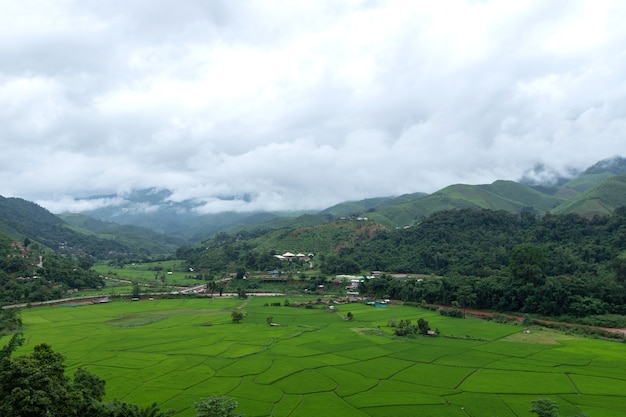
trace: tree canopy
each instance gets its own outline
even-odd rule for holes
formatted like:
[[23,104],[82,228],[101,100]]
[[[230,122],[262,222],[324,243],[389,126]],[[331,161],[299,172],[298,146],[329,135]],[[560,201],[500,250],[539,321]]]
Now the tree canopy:
[[0,414],[4,417],[82,417],[86,416],[97,417],[142,417],[148,415],[155,417],[167,417],[172,415],[172,411],[161,411],[155,403],[145,408],[115,400],[110,402],[102,402],[105,392],[105,380],[81,368],[76,371],[72,379],[65,375],[65,356],[55,351],[46,343],[35,346],[32,353],[14,358],[12,356],[16,348],[25,342],[20,333],[13,335],[9,344],[0,349]]

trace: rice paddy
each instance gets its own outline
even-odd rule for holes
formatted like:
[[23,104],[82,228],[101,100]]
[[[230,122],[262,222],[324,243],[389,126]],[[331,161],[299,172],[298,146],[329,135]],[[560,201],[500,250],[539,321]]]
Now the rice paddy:
[[[69,372],[81,366],[107,380],[107,399],[116,398],[144,406],[156,401],[162,409],[174,408],[178,417],[194,416],[193,403],[203,397],[216,394],[232,397],[240,403],[237,411],[249,416],[302,417],[334,416],[349,417],[407,416],[434,417],[498,416],[503,417],[530,416],[530,400],[549,398],[558,403],[561,416],[584,412],[593,417],[614,417],[626,411],[626,344],[567,336],[554,331],[532,328],[530,335],[521,336],[521,326],[469,319],[454,319],[416,307],[393,305],[380,309],[360,304],[340,305],[335,313],[324,308],[268,307],[276,298],[252,297],[245,301],[232,298],[125,301],[94,305],[43,307],[22,311],[27,343],[19,352],[30,352],[37,343],[47,343],[65,356]],[[438,337],[395,338],[386,323],[394,319],[423,319],[442,332]],[[246,316],[240,324],[231,323],[231,312],[239,307]],[[348,310],[355,316],[353,321],[343,320]],[[266,318],[271,316],[279,326],[269,326]]]

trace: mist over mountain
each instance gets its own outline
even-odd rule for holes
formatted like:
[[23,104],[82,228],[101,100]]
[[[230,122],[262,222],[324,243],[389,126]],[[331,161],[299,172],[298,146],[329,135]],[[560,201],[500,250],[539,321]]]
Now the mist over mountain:
[[560,186],[581,173],[581,171],[574,168],[567,168],[564,172],[555,169],[542,163],[538,163],[533,168],[526,171],[519,181],[520,183],[531,186],[550,187]]
[[[576,199],[585,199],[584,194],[604,180],[626,173],[626,158],[615,156],[597,162],[583,171],[573,169],[559,170],[543,164],[538,164],[528,170],[519,181],[496,181],[491,184],[454,184],[430,194],[418,192],[396,196],[390,196],[343,202],[321,210],[291,212],[243,211],[229,211],[205,214],[202,209],[204,202],[199,199],[174,200],[171,190],[154,188],[134,190],[122,194],[98,195],[74,199],[75,212],[87,215],[101,221],[142,227],[190,241],[200,241],[220,231],[235,229],[253,230],[292,227],[301,224],[320,224],[341,216],[362,215],[389,227],[405,226],[440,210],[455,208],[483,208],[516,212],[529,208],[539,212],[573,210],[585,215],[609,213],[618,201],[613,198],[612,203],[604,204],[587,212],[585,208],[591,206],[583,201],[572,202]],[[221,197],[224,201],[246,201],[250,196],[225,195]],[[616,190],[616,184],[605,189]],[[567,203],[565,210],[558,208]]]
[[619,156],[614,156],[614,157],[601,160],[584,171],[584,174],[588,175],[599,174],[608,174],[619,175],[626,174],[626,158]]

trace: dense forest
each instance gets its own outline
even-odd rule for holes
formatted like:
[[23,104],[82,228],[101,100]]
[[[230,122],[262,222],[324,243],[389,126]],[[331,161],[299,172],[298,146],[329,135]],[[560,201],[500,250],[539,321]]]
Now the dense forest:
[[336,257],[360,261],[363,268],[443,276],[438,280],[414,280],[400,281],[389,278],[362,283],[362,293],[419,302],[450,304],[456,302],[464,306],[503,311],[517,311],[555,316],[569,315],[579,317],[612,313],[626,314],[626,259],[621,257],[626,245],[626,210],[618,208],[612,216],[595,218],[588,220],[574,214],[537,216],[527,212],[518,215],[484,210],[460,210],[436,213],[415,228],[379,234],[369,242],[340,250]]
[[[549,213],[541,215],[528,211],[517,214],[502,211],[466,209],[443,211],[431,215],[413,227],[400,229],[377,229],[373,232],[356,234],[359,238],[344,239],[331,251],[317,254],[315,261],[324,275],[346,274],[368,274],[373,271],[419,275],[419,279],[396,279],[389,275],[362,283],[360,290],[363,294],[419,302],[450,304],[454,302],[473,307],[503,311],[517,311],[555,316],[569,315],[579,317],[612,313],[626,314],[626,258],[621,256],[626,248],[626,208],[617,208],[613,215],[588,219],[575,214],[555,215]],[[231,270],[266,271],[285,267],[274,256],[274,251],[260,250],[262,237],[240,234],[233,236],[222,234],[201,247],[181,250],[178,254],[186,256],[190,265],[210,265],[214,272]],[[295,265],[297,270],[306,265]]]

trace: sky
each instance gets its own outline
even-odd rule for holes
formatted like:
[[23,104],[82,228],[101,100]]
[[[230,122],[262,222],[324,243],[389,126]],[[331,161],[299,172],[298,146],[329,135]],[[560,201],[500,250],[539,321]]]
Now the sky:
[[0,196],[27,198],[54,212],[79,211],[120,202],[114,198],[81,199],[92,195],[126,194],[139,188],[169,189],[174,203],[194,199],[200,212],[321,209],[343,201],[418,192],[432,192],[454,183],[485,184],[499,179],[518,180],[525,176],[544,180],[584,169],[602,159],[626,154],[626,1],[408,1],[156,0],[0,0]]

